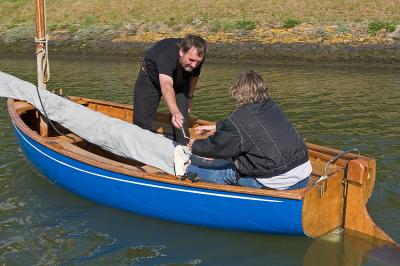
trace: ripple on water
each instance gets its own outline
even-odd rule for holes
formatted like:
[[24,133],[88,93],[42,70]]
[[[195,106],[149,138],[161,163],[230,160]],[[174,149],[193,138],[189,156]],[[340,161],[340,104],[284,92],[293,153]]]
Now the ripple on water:
[[[262,264],[269,260],[271,265],[280,263],[299,264],[304,255],[302,249],[313,240],[293,237],[252,236],[235,241],[236,233],[187,227],[177,224],[160,222],[154,219],[142,219],[130,214],[117,214],[112,210],[85,201],[51,184],[35,171],[19,152],[5,106],[5,99],[0,99],[0,110],[0,203],[0,264],[13,265],[52,264],[136,264],[159,265],[177,263],[184,265],[213,264],[239,265]],[[372,68],[298,65],[250,65],[222,63],[214,63],[209,60],[203,68],[198,90],[195,94],[192,114],[205,119],[218,120],[228,115],[235,106],[227,91],[242,71],[252,68],[261,73],[271,88],[273,97],[282,107],[285,113],[308,141],[340,149],[359,148],[363,153],[377,158],[377,178],[375,190],[367,206],[373,219],[399,242],[400,236],[399,220],[400,194],[398,180],[400,153],[400,114],[397,110],[400,105],[400,77],[397,70]],[[65,94],[83,96],[132,104],[133,85],[136,79],[140,59],[97,61],[93,59],[85,58],[80,60],[51,60],[52,76],[49,89],[63,88]],[[36,63],[29,60],[1,59],[2,70],[34,83],[36,76]],[[113,226],[115,219],[118,215],[120,224],[112,233],[106,228],[99,226],[98,231],[94,225],[108,222]],[[90,211],[96,208],[102,209],[101,214],[95,215]],[[227,244],[228,250],[220,249],[217,255],[215,250]],[[343,254],[335,255],[335,261],[341,261]],[[318,264],[317,254],[313,254],[312,261]],[[334,250],[342,250],[344,246],[337,245]],[[200,245],[196,242],[204,237]],[[167,110],[162,103],[161,110]]]
[[144,262],[149,259],[159,256],[163,256],[161,252],[165,247],[156,247],[141,246],[137,247],[127,247],[120,250],[116,250],[112,252],[104,254],[95,260],[107,264],[126,264],[124,265],[139,263],[143,261]]
[[117,240],[105,234],[93,231],[83,222],[76,223],[66,221],[58,222],[55,225],[53,221],[45,226],[37,227],[32,227],[29,231],[24,233],[24,237],[11,237],[3,242],[1,261],[6,263],[11,262],[16,263],[23,262],[27,256],[31,257],[31,263],[36,264],[62,264],[66,265],[75,264],[87,264],[100,263],[124,265],[133,264],[162,255],[161,251],[165,247],[148,246],[126,247],[120,245]]

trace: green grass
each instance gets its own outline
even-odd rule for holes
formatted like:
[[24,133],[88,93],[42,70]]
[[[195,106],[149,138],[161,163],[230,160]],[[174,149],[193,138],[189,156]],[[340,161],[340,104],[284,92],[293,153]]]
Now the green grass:
[[[267,23],[279,21],[283,21],[289,17],[294,17],[298,20],[307,22],[318,21],[327,22],[342,21],[353,21],[361,16],[365,19],[371,21],[378,16],[383,21],[399,21],[400,2],[396,0],[375,1],[355,0],[351,1],[341,0],[321,0],[317,1],[311,0],[289,0],[285,1],[263,0],[232,1],[228,0],[208,0],[196,1],[189,3],[182,0],[165,0],[155,3],[145,0],[120,0],[116,1],[106,0],[48,0],[46,4],[49,20],[59,23],[65,23],[64,19],[65,15],[69,14],[70,23],[82,23],[88,14],[96,14],[99,18],[97,23],[108,23],[118,14],[117,20],[126,21],[136,20],[141,21],[145,19],[152,23],[168,21],[172,15],[179,21],[207,18],[214,20],[227,21],[250,18],[258,23]],[[20,17],[28,23],[30,18],[34,16],[34,2],[30,0],[0,0],[0,24],[6,24],[10,17]],[[16,5],[18,12],[11,13],[7,11],[13,10]]]
[[388,32],[392,32],[396,29],[396,25],[392,22],[376,21],[374,21],[368,24],[368,33],[372,34],[376,34],[379,31],[384,30]]
[[[375,1],[355,0],[350,1],[346,0],[304,0],[300,1],[296,0],[277,1],[273,0],[208,0],[196,1],[189,3],[182,0],[166,0],[154,2],[146,0],[120,0],[116,1],[108,0],[47,0],[46,5],[48,23],[54,25],[122,25],[126,23],[132,23],[146,26],[161,25],[184,28],[188,25],[194,25],[200,27],[205,27],[213,31],[251,30],[268,25],[283,26],[287,28],[295,26],[300,22],[315,24],[325,24],[336,25],[339,21],[349,25],[353,23],[362,23],[366,24],[374,22],[378,17],[380,21],[391,21],[395,24],[400,24],[400,0]],[[35,7],[33,0],[0,0],[0,25],[34,25]]]
[[19,0],[0,0],[0,4],[7,2],[13,3],[18,2],[22,2]]
[[290,19],[286,19],[283,24],[283,27],[286,28],[290,28],[294,27],[299,24],[300,24],[300,20],[299,22],[298,20],[289,18]]
[[227,29],[238,30],[252,30],[256,28],[256,22],[251,20],[239,20],[241,21],[237,21],[231,24],[230,23],[230,28]]
[[73,33],[77,32],[80,28],[79,25],[75,24],[70,24],[67,26],[68,32]]
[[96,18],[96,17],[92,15],[89,15],[85,17],[84,20],[84,25],[88,26],[91,25],[95,24],[97,19]]
[[349,33],[351,31],[349,27],[346,23],[340,22],[337,24],[337,28],[338,32],[343,33]]

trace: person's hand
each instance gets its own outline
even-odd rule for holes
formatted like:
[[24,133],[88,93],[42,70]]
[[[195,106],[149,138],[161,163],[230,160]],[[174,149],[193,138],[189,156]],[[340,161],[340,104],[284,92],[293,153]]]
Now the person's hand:
[[172,114],[171,120],[171,124],[172,123],[174,127],[178,128],[182,128],[183,127],[184,119],[184,118],[181,112],[179,111],[175,112],[177,113]]
[[193,142],[194,144],[195,139],[190,139],[186,146],[191,150],[192,148]]
[[216,125],[203,125],[195,128],[195,133],[198,135],[202,135],[200,136],[207,135],[211,135],[215,133],[216,129]]

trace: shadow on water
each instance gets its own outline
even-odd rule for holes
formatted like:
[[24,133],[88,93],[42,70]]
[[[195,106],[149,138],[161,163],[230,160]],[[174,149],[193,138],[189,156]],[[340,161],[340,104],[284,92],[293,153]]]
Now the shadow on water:
[[[93,265],[101,264],[168,265],[393,265],[399,265],[399,251],[390,247],[370,244],[370,242],[337,232],[318,239],[288,236],[274,236],[214,230],[166,222],[119,211],[91,203],[53,185],[35,171],[19,152],[5,106],[5,99],[0,99],[0,171],[0,263],[8,265],[55,264],[68,265],[72,264]],[[229,114],[235,107],[228,94],[228,88],[242,71],[252,69],[260,72],[270,85],[273,96],[282,107],[289,118],[305,137],[307,141],[340,149],[359,148],[361,152],[377,158],[377,180],[374,192],[367,207],[374,221],[396,240],[400,240],[399,222],[400,192],[398,181],[400,154],[400,115],[397,110],[400,103],[400,77],[397,69],[360,66],[292,65],[269,62],[265,64],[243,64],[208,60],[203,69],[193,108],[193,114],[209,120],[218,120]],[[52,78],[48,89],[62,88],[66,94],[89,97],[131,104],[133,86],[141,59],[111,59],[82,58],[73,60],[57,59],[51,61]],[[0,58],[0,69],[28,81],[34,82],[36,75],[34,60]]]

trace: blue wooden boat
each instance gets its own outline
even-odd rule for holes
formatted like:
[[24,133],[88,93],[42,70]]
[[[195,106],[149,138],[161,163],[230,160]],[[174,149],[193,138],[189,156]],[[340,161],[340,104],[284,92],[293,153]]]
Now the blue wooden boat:
[[[376,225],[368,215],[366,204],[373,190],[376,172],[375,159],[312,144],[308,144],[309,155],[313,170],[310,184],[305,188],[289,191],[281,191],[240,187],[182,180],[177,177],[150,166],[112,154],[70,132],[71,131],[56,124],[57,131],[44,123],[38,110],[28,102],[8,99],[8,109],[21,149],[29,161],[53,183],[78,195],[102,204],[143,215],[176,222],[227,230],[236,230],[276,234],[299,235],[318,237],[340,227],[345,228],[347,232],[356,232],[376,239],[396,243]],[[46,23],[44,0],[36,0],[36,49],[38,72],[38,86],[45,89],[48,80]],[[71,96],[71,100],[109,116],[127,121],[132,121],[133,111],[130,106],[108,102]],[[154,129],[167,136],[172,133],[168,115],[160,113],[157,117]],[[190,138],[197,138],[192,128],[210,122],[192,117],[189,122],[191,127]]]
[[[365,205],[372,192],[375,179],[375,160],[367,157],[351,153],[344,154],[340,151],[308,143],[309,154],[313,167],[312,182],[305,188],[289,191],[268,190],[181,180],[156,168],[112,154],[84,140],[58,125],[58,132],[49,127],[46,137],[40,135],[40,116],[38,110],[27,102],[8,99],[8,110],[21,148],[27,159],[54,184],[92,201],[138,214],[176,222],[227,230],[235,230],[276,234],[299,235],[318,237],[340,227],[359,232],[381,239],[392,241],[369,217]],[[108,102],[76,97],[70,97],[73,101],[112,117],[132,121],[133,110],[130,106]],[[168,114],[159,113],[154,130],[167,136],[172,133]],[[195,134],[193,128],[210,122],[195,118],[190,118],[191,138],[199,138]]]

